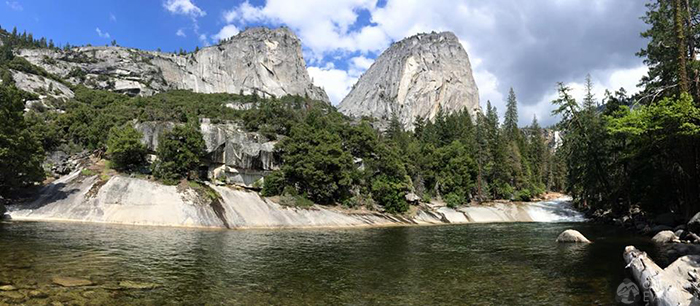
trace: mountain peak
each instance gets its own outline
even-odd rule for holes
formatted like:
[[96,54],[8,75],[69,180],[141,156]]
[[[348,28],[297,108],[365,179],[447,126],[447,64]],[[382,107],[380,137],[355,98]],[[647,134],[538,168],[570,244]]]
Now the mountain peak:
[[405,128],[412,129],[416,117],[427,119],[433,119],[440,108],[449,113],[465,109],[473,116],[480,111],[478,89],[474,80],[468,56],[458,39],[452,32],[434,32],[418,34],[404,39],[391,45],[360,78],[351,91],[343,100],[339,106],[340,111],[347,115],[356,117],[367,116],[388,120],[395,113]]

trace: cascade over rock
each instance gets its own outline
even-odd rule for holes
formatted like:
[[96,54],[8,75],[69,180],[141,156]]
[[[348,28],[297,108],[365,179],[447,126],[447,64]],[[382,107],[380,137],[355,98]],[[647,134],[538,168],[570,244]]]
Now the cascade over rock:
[[[207,47],[196,52],[182,55],[120,47],[77,47],[67,51],[48,49],[21,49],[15,53],[51,73],[75,84],[81,84],[98,89],[106,89],[133,95],[149,95],[174,89],[183,89],[201,93],[240,93],[249,94],[256,93],[265,97],[273,95],[279,97],[286,95],[307,96],[315,100],[329,101],[324,90],[313,85],[306,69],[301,49],[301,42],[293,32],[287,28],[268,29],[260,27],[248,29],[215,46]],[[65,96],[72,93],[60,93]]]
[[368,116],[389,121],[394,112],[406,129],[411,129],[416,116],[428,119],[434,118],[441,106],[447,114],[465,109],[473,116],[480,111],[478,89],[473,77],[468,55],[455,35],[451,32],[433,33],[427,34],[418,34],[395,43],[380,55],[369,69],[364,73],[339,105],[339,110],[347,115],[357,117]]

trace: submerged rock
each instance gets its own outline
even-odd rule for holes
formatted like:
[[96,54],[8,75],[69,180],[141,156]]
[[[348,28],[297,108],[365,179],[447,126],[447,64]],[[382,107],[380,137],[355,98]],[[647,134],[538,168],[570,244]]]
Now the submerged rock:
[[11,285],[2,285],[4,286],[0,286],[0,291],[16,291],[17,289],[17,288]]
[[93,282],[87,279],[76,278],[72,277],[64,277],[58,276],[52,278],[52,282],[61,286],[66,287],[73,287],[88,286],[93,285]]
[[21,300],[25,299],[25,295],[17,291],[0,291],[0,297],[3,297],[8,298],[12,300]]
[[155,283],[143,282],[125,281],[121,281],[119,284],[120,287],[127,289],[132,289],[145,290],[154,289],[160,287],[160,285]]
[[667,243],[680,242],[679,237],[677,237],[675,233],[669,230],[665,230],[656,234],[652,239],[653,242],[658,243]]
[[38,290],[32,290],[28,292],[29,297],[39,299],[47,298],[49,296],[46,293]]
[[556,242],[563,243],[591,243],[591,241],[589,240],[582,234],[579,231],[571,229],[568,229],[563,232],[557,237]]

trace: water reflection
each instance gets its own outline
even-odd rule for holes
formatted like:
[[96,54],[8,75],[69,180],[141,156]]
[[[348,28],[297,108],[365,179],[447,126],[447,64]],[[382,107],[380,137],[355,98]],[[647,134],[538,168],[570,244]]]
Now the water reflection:
[[[267,305],[314,304],[388,305],[465,304],[501,305],[510,304],[567,305],[614,304],[614,291],[624,275],[621,253],[625,245],[635,244],[642,248],[648,247],[648,241],[621,234],[617,229],[578,223],[471,224],[455,226],[295,230],[258,230],[230,231],[84,224],[15,222],[0,224],[0,282],[16,285],[24,295],[36,288],[49,294],[44,301],[108,304],[263,304]],[[595,242],[590,245],[557,245],[553,240],[565,228],[576,228]],[[91,279],[96,285],[91,287],[61,288],[51,282],[52,276],[69,276]],[[161,287],[148,291],[121,289],[118,282],[125,280],[158,283]],[[19,302],[33,302],[28,296]]]

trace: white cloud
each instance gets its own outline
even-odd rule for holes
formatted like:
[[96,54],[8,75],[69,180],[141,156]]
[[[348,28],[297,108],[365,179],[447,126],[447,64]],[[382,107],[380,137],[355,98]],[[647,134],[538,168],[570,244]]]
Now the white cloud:
[[110,21],[114,22],[118,21],[117,20],[116,16],[112,13],[109,14]]
[[375,0],[340,0],[336,1],[314,0],[293,1],[279,0],[269,0],[262,6],[253,6],[249,2],[245,2],[231,10],[224,13],[224,19],[232,21],[236,18],[241,24],[256,23],[264,23],[274,25],[286,25],[296,32],[310,52],[312,62],[319,60],[327,53],[335,51],[358,51],[362,52],[383,50],[388,45],[389,40],[380,28],[364,28],[358,31],[350,31],[351,26],[357,21],[359,11],[365,10],[370,11],[374,9],[376,5]]
[[356,81],[357,77],[350,76],[347,71],[334,68],[331,65],[323,68],[319,67],[308,67],[308,72],[313,81],[314,85],[318,86],[323,88],[329,96],[332,104],[337,105],[347,94]]
[[223,15],[223,19],[224,19],[226,23],[233,23],[236,19],[238,15],[237,11],[235,10],[231,10],[229,11],[224,11]]
[[359,56],[351,59],[350,62],[352,66],[351,67],[356,69],[357,70],[361,70],[360,73],[364,72],[367,69],[374,63],[374,60],[363,56]]
[[19,2],[15,1],[6,1],[6,5],[11,9],[17,11],[23,11],[23,7],[22,6]]
[[183,30],[184,29],[178,29],[176,33],[174,34],[177,36],[182,37],[186,37],[186,35]]
[[163,3],[163,7],[171,13],[176,14],[187,15],[194,18],[198,17],[202,17],[206,15],[206,12],[202,10],[189,0],[168,0]]
[[226,39],[231,37],[239,33],[239,30],[235,25],[229,24],[225,26],[224,26],[218,33],[212,36],[212,39],[216,41]]
[[198,38],[203,45],[204,47],[210,46],[210,43],[208,39],[207,40],[207,35],[203,34],[199,34]]
[[96,28],[95,30],[99,37],[104,38],[109,38],[111,37],[109,33],[108,32],[104,32],[99,29],[101,28]]

